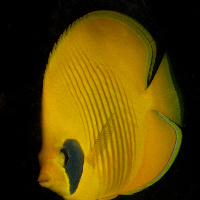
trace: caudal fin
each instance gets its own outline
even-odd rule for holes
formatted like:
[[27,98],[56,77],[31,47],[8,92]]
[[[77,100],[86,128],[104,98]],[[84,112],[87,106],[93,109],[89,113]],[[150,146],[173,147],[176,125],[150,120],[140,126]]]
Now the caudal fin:
[[174,79],[168,56],[165,54],[159,67],[151,83],[147,89],[147,91],[151,97],[152,99],[152,106],[151,110],[154,110],[166,116],[171,120],[177,124],[182,126],[183,116],[183,111],[182,98],[179,90]]

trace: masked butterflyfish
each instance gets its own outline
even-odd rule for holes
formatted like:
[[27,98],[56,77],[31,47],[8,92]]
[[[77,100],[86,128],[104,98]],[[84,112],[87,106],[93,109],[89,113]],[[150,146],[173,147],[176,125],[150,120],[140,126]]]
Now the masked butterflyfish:
[[168,55],[164,55],[154,76],[152,72],[155,66],[156,54],[156,43],[150,34],[143,26],[133,19],[123,14],[112,11],[96,11],[88,14],[76,21],[63,33],[50,54],[44,77],[41,110],[42,146],[39,156],[39,160],[41,168],[38,180],[40,185],[54,191],[65,199],[82,200],[89,200],[112,199],[119,195],[131,195],[151,185],[160,179],[167,171],[175,160],[180,147],[182,135],[180,128],[182,121],[181,102],[172,77]]

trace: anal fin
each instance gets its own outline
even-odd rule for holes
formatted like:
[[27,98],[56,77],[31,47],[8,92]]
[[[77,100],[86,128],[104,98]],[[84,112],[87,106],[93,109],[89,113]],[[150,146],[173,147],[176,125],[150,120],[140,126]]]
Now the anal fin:
[[176,124],[160,113],[156,111],[150,111],[147,117],[147,121],[146,125],[147,125],[144,133],[146,136],[144,144],[144,150],[143,157],[141,162],[141,166],[136,176],[132,182],[129,186],[129,192],[127,192],[123,195],[129,195],[139,191],[151,185],[160,179],[168,170],[174,161],[176,157],[180,147],[182,137],[182,133],[180,129]]

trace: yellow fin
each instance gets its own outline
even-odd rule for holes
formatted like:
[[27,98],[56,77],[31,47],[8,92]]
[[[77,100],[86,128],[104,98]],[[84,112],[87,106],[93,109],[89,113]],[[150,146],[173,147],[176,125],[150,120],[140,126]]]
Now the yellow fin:
[[[52,60],[53,56],[61,47],[66,45],[67,49],[72,44],[72,48],[79,44],[78,48],[88,47],[84,50],[89,49],[95,52],[100,60],[102,62],[107,61],[106,65],[109,65],[108,61],[114,64],[114,70],[121,75],[121,72],[123,72],[125,76],[125,81],[129,80],[133,85],[133,82],[138,83],[142,88],[146,89],[151,78],[153,69],[155,63],[156,55],[156,44],[154,40],[150,34],[140,23],[128,16],[114,11],[101,10],[89,13],[77,20],[71,25],[64,32],[60,37],[58,41],[55,45],[51,54],[50,54],[48,63],[50,64]],[[134,79],[132,77],[133,73],[137,75]],[[120,65],[123,64],[122,71],[121,70]],[[48,67],[51,65],[47,65],[47,69]],[[125,67],[124,62],[126,65]]]
[[147,91],[152,98],[152,102],[153,104],[151,110],[155,110],[158,111],[166,116],[179,125],[182,125],[183,117],[182,112],[183,114],[183,108],[181,99],[181,95],[178,89],[178,87],[175,87],[174,79],[172,79],[172,70],[170,66],[170,62],[168,57],[167,54],[165,54],[159,67],[150,85],[147,90]]
[[133,187],[133,190],[122,195],[130,195],[143,189],[151,185],[160,179],[168,170],[174,161],[177,155],[181,145],[182,133],[180,129],[176,124],[160,113],[156,111],[151,111],[147,118],[147,125],[145,133],[146,135],[146,141],[144,144],[144,152],[140,168],[134,180],[129,187]]
[[112,196],[106,197],[104,198],[99,199],[101,200],[110,200],[115,198],[119,195],[114,195]]
[[[102,10],[98,10],[100,11],[96,11],[89,13],[82,18],[80,19],[82,20],[89,19],[87,18],[94,17],[101,17],[110,19],[119,20],[119,22],[126,24],[128,29],[129,28],[132,29],[138,36],[138,37],[142,39],[148,52],[148,60],[145,66],[145,70],[142,74],[142,76],[141,76],[143,80],[142,84],[145,88],[146,89],[148,85],[148,83],[152,77],[153,68],[155,63],[157,49],[156,48],[156,44],[153,38],[149,32],[136,20],[124,14],[114,11]],[[136,69],[138,73],[140,72],[141,74],[141,72],[138,68]],[[133,64],[132,67],[133,69]]]

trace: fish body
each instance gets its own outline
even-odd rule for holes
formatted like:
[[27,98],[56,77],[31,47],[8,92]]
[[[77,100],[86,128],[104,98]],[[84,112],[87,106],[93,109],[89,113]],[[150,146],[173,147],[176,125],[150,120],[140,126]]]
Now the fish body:
[[41,168],[38,180],[41,185],[48,188],[62,196],[65,199],[84,200],[112,199],[121,194],[128,195],[139,191],[151,185],[160,179],[166,172],[174,161],[180,147],[182,135],[179,126],[182,120],[180,99],[178,95],[171,75],[169,57],[165,54],[155,75],[152,80],[152,74],[156,57],[156,45],[151,35],[139,23],[127,16],[113,11],[97,11],[88,14],[75,22],[62,35],[50,55],[44,77],[43,88],[41,117],[42,131],[42,147],[39,157]]

